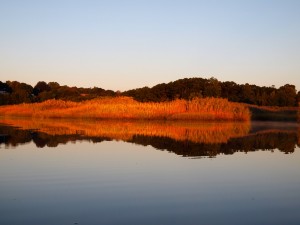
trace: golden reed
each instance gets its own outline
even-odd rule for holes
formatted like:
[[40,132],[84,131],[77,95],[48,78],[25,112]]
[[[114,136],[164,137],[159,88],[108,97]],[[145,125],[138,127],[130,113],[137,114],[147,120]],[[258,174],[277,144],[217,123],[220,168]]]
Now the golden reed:
[[168,120],[206,120],[210,121],[219,120],[244,121],[250,121],[250,112],[248,107],[242,104],[230,102],[226,99],[216,98],[199,98],[188,101],[184,100],[176,100],[169,102],[151,103],[144,103],[138,102],[128,97],[117,97],[115,98],[102,98],[90,100],[82,102],[74,102],[58,100],[50,100],[40,103],[34,103],[14,105],[4,106],[0,106],[0,115],[7,116],[29,117],[40,118],[82,118],[105,119],[154,119],[159,120],[163,119]]

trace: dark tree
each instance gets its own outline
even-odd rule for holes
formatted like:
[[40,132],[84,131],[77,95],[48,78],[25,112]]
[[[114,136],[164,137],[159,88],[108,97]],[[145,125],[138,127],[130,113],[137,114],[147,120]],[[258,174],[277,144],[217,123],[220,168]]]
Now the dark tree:
[[220,82],[215,78],[213,77],[208,80],[207,80],[206,84],[204,88],[204,92],[203,92],[205,97],[220,97],[221,95],[222,88],[221,87]]
[[277,93],[278,95],[278,105],[281,106],[297,106],[296,97],[297,97],[296,92],[295,86],[293,85],[286,84],[286,85],[280,87]]
[[32,102],[33,98],[32,93],[33,89],[32,86],[24,83],[20,83],[16,81],[8,81],[7,83],[12,90],[12,92],[10,95],[9,101],[11,101],[7,104],[11,104],[26,103]]
[[50,99],[58,99],[74,101],[82,101],[105,96],[115,96],[120,95],[133,97],[136,100],[142,102],[159,102],[170,101],[176,99],[189,99],[205,97],[219,97],[228,99],[229,101],[246,103],[264,106],[297,106],[300,101],[300,92],[297,93],[294,85],[287,84],[277,89],[275,86],[268,87],[264,87],[248,84],[239,85],[232,81],[220,82],[214,77],[207,79],[197,77],[181,79],[171,82],[158,84],[150,88],[146,87],[129,90],[122,93],[117,93],[111,90],[107,90],[97,87],[89,88],[61,86],[56,82],[51,82],[47,83],[43,81],[39,81],[34,87],[24,83],[20,83],[16,81],[7,81],[6,83],[0,82],[0,105],[9,104],[15,104],[25,102],[31,102],[44,101]]
[[297,101],[299,108],[300,106],[300,91],[298,91],[297,96]]
[[231,81],[231,82],[228,81],[226,82],[221,83],[222,94],[221,96],[222,98],[226,98],[230,101],[236,102],[240,102],[241,101],[240,96],[241,89],[240,85],[238,85],[234,82]]
[[245,85],[241,85],[241,101],[246,103],[253,104],[255,103],[255,97],[254,92],[252,88],[252,86],[247,83]]
[[0,92],[4,94],[9,93],[11,93],[12,92],[12,88],[6,83],[4,83],[0,81]]
[[38,97],[39,93],[47,91],[50,91],[51,89],[51,88],[47,83],[43,81],[39,81],[35,86],[33,89],[33,93],[36,97],[37,95]]

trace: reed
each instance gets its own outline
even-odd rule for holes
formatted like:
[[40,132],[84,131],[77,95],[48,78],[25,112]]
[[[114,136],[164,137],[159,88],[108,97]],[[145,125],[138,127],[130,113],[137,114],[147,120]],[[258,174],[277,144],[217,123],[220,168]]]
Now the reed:
[[144,103],[138,102],[128,97],[118,97],[114,98],[102,98],[90,100],[82,102],[74,102],[59,100],[50,100],[40,103],[21,104],[17,105],[3,106],[0,107],[0,115],[9,116],[44,118],[84,118],[107,119],[151,119],[182,120],[207,120],[211,121],[218,120],[223,120],[246,121],[250,120],[250,112],[247,106],[242,104],[229,102],[227,99],[215,98],[199,98],[188,101],[184,100],[176,100],[169,102],[151,103]]

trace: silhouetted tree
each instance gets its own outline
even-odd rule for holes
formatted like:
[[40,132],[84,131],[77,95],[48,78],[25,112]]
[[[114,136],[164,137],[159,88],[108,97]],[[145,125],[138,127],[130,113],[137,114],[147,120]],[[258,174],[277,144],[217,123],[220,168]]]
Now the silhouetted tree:
[[296,98],[296,90],[294,85],[291,85],[287,84],[285,85],[280,87],[277,93],[278,95],[278,105],[281,106],[295,106],[297,105]]
[[51,88],[47,83],[43,81],[39,81],[35,86],[33,89],[33,94],[36,96],[38,96],[39,93],[46,91],[50,91],[51,89]]
[[23,103],[23,102],[27,103],[31,102],[33,98],[32,93],[33,89],[32,86],[24,83],[22,83],[15,81],[8,81],[7,83],[12,90],[12,92],[10,96],[10,104],[12,104]]
[[241,85],[241,99],[242,97],[241,101],[246,103],[253,104],[255,103],[255,98],[254,93],[252,87],[252,86],[247,83],[245,85]]
[[231,81],[231,82],[228,81],[226,82],[221,83],[222,94],[221,97],[226,98],[230,101],[236,102],[240,102],[241,101],[240,96],[241,89],[239,85],[238,85],[234,82]]
[[12,92],[12,88],[6,83],[4,83],[0,81],[0,92],[12,93],[10,92]]
[[222,88],[221,87],[220,82],[215,78],[213,77],[208,80],[207,80],[206,84],[204,88],[204,92],[203,93],[205,97],[220,97],[221,95]]
[[43,81],[39,81],[34,88],[29,85],[15,81],[0,82],[0,105],[7,104],[13,104],[25,102],[29,102],[44,101],[50,99],[58,99],[74,101],[82,101],[104,96],[114,96],[118,95],[129,96],[140,102],[153,102],[170,101],[176,99],[192,99],[196,97],[217,97],[226,98],[230,101],[237,102],[241,102],[264,106],[296,106],[300,100],[300,92],[297,93],[294,85],[287,84],[277,89],[273,86],[269,87],[260,87],[255,85],[245,84],[240,85],[231,81],[221,82],[213,77],[209,79],[199,78],[186,78],[167,83],[157,84],[151,88],[145,87],[126,91],[122,93],[117,93],[111,90],[106,90],[98,87],[90,88],[84,88],[70,87],[65,85],[61,86],[56,82],[51,82],[47,83]]
[[297,96],[297,102],[299,107],[300,107],[299,103],[300,105],[300,91],[298,91]]

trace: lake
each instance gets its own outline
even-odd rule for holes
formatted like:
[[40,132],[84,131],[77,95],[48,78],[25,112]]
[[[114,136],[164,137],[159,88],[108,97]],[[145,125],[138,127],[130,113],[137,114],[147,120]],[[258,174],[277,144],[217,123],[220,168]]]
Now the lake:
[[229,224],[300,225],[300,129],[298,124],[292,123],[257,122],[247,123],[209,123],[153,121],[100,121],[68,120],[19,119],[0,118],[0,225],[65,225],[82,224],[86,225],[111,224],[141,224],[145,225],[176,224]]

